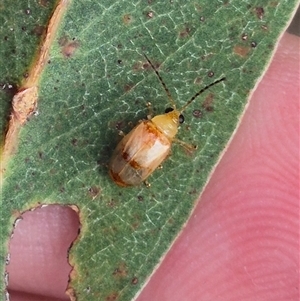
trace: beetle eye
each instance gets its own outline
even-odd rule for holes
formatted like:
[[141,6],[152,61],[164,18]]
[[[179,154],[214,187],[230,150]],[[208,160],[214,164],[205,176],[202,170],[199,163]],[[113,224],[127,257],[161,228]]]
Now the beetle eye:
[[179,116],[179,124],[185,123],[184,122],[184,117],[181,113]]
[[165,109],[165,113],[168,113],[174,110],[173,108],[169,107]]

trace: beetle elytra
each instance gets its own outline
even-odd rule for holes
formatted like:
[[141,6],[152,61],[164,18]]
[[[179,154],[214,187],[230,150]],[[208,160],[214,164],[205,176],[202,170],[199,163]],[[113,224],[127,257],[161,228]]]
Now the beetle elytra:
[[167,108],[164,114],[157,115],[148,120],[143,120],[126,135],[122,139],[117,146],[111,158],[109,166],[109,173],[113,181],[120,186],[129,186],[138,185],[146,180],[152,173],[166,158],[170,152],[172,144],[178,131],[178,127],[184,121],[182,113],[199,95],[212,86],[225,80],[225,77],[219,79],[198,91],[182,108],[178,110],[169,90],[166,86],[160,75],[148,57],[144,55],[146,59],[154,71],[163,87],[173,108]]

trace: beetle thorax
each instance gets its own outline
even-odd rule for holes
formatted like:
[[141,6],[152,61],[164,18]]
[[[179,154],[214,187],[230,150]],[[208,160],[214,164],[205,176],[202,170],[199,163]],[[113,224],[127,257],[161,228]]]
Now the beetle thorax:
[[180,112],[175,109],[175,110],[172,111],[161,115],[157,115],[150,120],[156,125],[158,129],[170,139],[174,138],[176,135],[178,130],[179,122],[179,118]]

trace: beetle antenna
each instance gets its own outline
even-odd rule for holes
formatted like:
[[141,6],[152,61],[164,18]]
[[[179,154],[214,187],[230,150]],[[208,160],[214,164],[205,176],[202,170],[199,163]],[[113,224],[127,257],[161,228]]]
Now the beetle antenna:
[[189,105],[201,94],[208,89],[213,86],[225,80],[226,78],[224,77],[222,78],[217,80],[203,88],[194,95],[181,109],[180,112],[183,112],[186,108]]
[[170,102],[174,108],[175,110],[176,106],[175,103],[168,88],[167,87],[159,73],[154,66],[150,60],[146,55],[145,53],[144,55],[145,57],[148,62],[156,74],[165,91]]

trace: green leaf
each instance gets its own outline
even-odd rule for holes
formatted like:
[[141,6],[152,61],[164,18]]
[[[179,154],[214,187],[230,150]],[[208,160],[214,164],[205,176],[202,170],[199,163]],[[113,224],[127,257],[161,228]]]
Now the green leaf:
[[[250,93],[267,66],[279,36],[285,28],[298,1],[180,1],[72,1],[69,5],[50,52],[49,62],[39,85],[38,115],[31,118],[20,131],[18,151],[11,159],[5,174],[1,202],[1,217],[2,241],[7,241],[12,230],[13,212],[22,211],[35,206],[54,203],[76,205],[79,209],[82,227],[79,239],[70,252],[77,273],[71,282],[78,300],[105,300],[109,297],[115,297],[119,300],[131,300],[143,285],[188,219],[202,190],[241,118]],[[109,178],[107,165],[112,152],[121,138],[117,130],[128,131],[148,114],[146,103],[151,102],[155,114],[163,113],[168,104],[166,94],[152,69],[146,63],[144,53],[152,60],[170,91],[179,108],[203,87],[224,76],[226,81],[212,87],[196,99],[185,111],[185,123],[181,126],[177,138],[199,146],[192,156],[177,144],[173,146],[171,156],[164,162],[162,170],[157,170],[149,179],[150,189],[143,185],[121,189]],[[26,15],[26,8],[20,1],[19,8],[7,1],[0,9],[0,18],[5,26],[1,28],[1,63],[0,84],[18,88],[39,41],[35,34],[28,35],[36,25],[45,26],[52,7],[39,7],[36,1],[30,1],[30,15]],[[1,93],[1,127],[4,133],[12,95],[4,87]],[[1,267],[3,272],[7,249],[1,247]],[[23,22],[26,30],[24,35],[22,28]],[[9,55],[14,50],[15,56]]]
[[12,97],[21,86],[21,81],[27,77],[31,62],[47,25],[48,19],[53,9],[53,5],[46,1],[15,1],[13,2],[5,0],[0,2],[0,91],[0,124],[1,142],[3,139],[3,135],[7,126],[7,122],[11,107],[10,102]]

